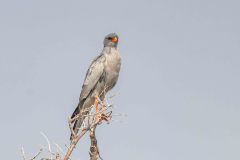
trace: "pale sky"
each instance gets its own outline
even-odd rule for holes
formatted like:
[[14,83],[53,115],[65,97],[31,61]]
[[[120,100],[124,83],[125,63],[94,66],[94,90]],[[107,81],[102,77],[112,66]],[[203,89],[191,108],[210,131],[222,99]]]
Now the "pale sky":
[[[20,150],[23,145],[27,156],[35,154],[42,145],[46,146],[46,142],[40,132],[44,132],[52,143],[56,143],[65,149],[64,145],[69,143],[69,131],[67,121],[67,117],[71,115],[77,104],[81,88],[86,71],[93,58],[99,54],[103,47],[103,39],[106,34],[113,32],[117,32],[120,38],[118,47],[122,56],[122,66],[119,80],[117,86],[108,95],[117,94],[114,99],[115,113],[125,113],[128,117],[116,117],[114,122],[109,125],[103,125],[97,129],[97,136],[101,154],[104,160],[135,160],[157,159],[165,160],[240,160],[240,54],[240,18],[239,1],[209,0],[194,1],[188,0],[166,0],[150,1],[136,0],[106,1],[46,0],[15,0],[5,1],[1,0],[0,5],[0,118],[1,131],[0,136],[0,143],[1,159],[17,160],[21,159]],[[88,159],[89,139],[87,135],[78,145],[72,157],[74,159]]]

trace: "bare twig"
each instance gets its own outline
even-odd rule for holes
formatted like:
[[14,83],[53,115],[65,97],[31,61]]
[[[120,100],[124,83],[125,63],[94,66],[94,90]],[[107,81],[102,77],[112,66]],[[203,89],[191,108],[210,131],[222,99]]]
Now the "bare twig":
[[42,132],[41,133],[41,134],[46,140],[48,144],[48,149],[50,153],[50,159],[54,159],[52,157],[52,154],[54,154],[51,149],[51,145],[49,140],[47,136]]
[[55,143],[57,150],[58,153],[58,149],[61,153],[64,153],[62,148],[56,143]]
[[68,150],[64,158],[64,160],[69,160],[70,156],[72,153],[72,152],[74,149],[79,140],[81,139],[88,130],[86,129],[87,130],[83,130],[80,135],[77,136],[73,138],[72,142],[69,148],[68,149]]
[[24,148],[23,147],[21,148],[22,156],[23,160],[26,160],[25,151],[24,153]]
[[76,135],[74,131],[72,126],[71,125],[72,121],[70,116],[68,119],[69,128],[71,132],[71,133],[75,138]]
[[34,160],[42,153],[43,149],[41,148],[37,154],[32,158],[30,159],[33,160]]
[[[78,118],[74,117],[73,118],[68,120],[69,125],[71,133],[74,135],[72,139],[72,141],[64,158],[64,160],[68,160],[78,142],[83,136],[87,131],[90,131],[90,141],[91,139],[90,156],[91,160],[96,160],[100,157],[99,152],[99,150],[97,146],[97,140],[95,134],[95,132],[97,125],[101,124],[102,121],[106,121],[108,122],[111,118],[112,111],[109,111],[109,108],[113,106],[108,104],[107,105],[99,99],[99,100],[101,107],[98,113],[95,113],[93,110],[94,107],[93,106],[87,111],[91,112],[87,115],[86,116],[85,121],[87,121],[87,123],[84,123],[83,127],[84,126],[87,124],[87,126],[81,129],[81,132],[77,136],[74,132],[71,124]],[[81,113],[75,116],[79,117],[82,116]],[[100,117],[96,117],[99,116],[100,114]]]
[[[53,152],[51,146],[50,142],[47,136],[42,131],[41,134],[45,139],[46,140],[48,145],[47,145],[46,149],[50,154],[51,155],[47,158],[42,158],[39,160],[70,160],[70,157],[77,144],[82,137],[89,131],[90,135],[90,139],[91,143],[89,155],[90,155],[90,160],[93,160],[102,159],[100,155],[99,149],[97,144],[96,131],[97,126],[102,124],[105,120],[108,124],[111,119],[112,121],[112,116],[123,116],[123,114],[112,114],[112,111],[113,105],[108,103],[107,98],[103,101],[101,101],[98,97],[99,105],[99,109],[98,113],[95,112],[95,108],[94,105],[91,107],[83,110],[73,118],[69,117],[68,119],[68,123],[70,131],[73,136],[69,147],[66,145],[67,150],[65,154],[61,147],[57,144],[55,143],[56,147],[56,151]],[[83,118],[84,119],[82,125],[79,129],[79,130],[78,134],[75,133],[73,129],[73,125],[75,121],[79,119],[79,118]],[[22,146],[22,156],[23,160],[32,160],[36,160],[43,151],[44,150],[45,152],[45,147],[41,147],[41,148],[37,154],[32,158],[31,159],[27,159],[24,150]],[[104,91],[100,94],[105,94]]]
[[[34,160],[42,153],[43,149],[44,148],[40,148],[38,152],[35,156],[32,156],[34,157],[28,160]],[[21,149],[23,160],[27,160],[24,150],[23,146]]]

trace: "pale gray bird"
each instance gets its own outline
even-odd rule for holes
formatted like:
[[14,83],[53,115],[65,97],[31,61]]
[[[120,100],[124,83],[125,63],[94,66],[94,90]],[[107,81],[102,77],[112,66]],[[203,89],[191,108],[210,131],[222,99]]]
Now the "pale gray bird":
[[[110,33],[105,37],[104,42],[104,47],[100,55],[94,59],[89,68],[86,75],[82,88],[80,96],[79,103],[72,115],[71,118],[72,118],[81,113],[81,116],[74,122],[73,129],[74,133],[77,134],[79,129],[81,126],[86,116],[89,112],[89,108],[94,104],[96,96],[98,96],[99,97],[101,101],[103,101],[106,93],[114,87],[117,82],[119,74],[121,63],[121,59],[119,51],[117,49],[118,42],[119,38],[117,34],[115,33]],[[72,134],[70,139],[72,139]]]

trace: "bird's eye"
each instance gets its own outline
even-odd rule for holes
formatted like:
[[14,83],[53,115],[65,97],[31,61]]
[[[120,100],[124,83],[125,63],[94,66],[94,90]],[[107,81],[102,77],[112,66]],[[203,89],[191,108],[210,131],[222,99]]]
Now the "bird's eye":
[[112,38],[110,37],[106,38],[109,40],[112,40]]

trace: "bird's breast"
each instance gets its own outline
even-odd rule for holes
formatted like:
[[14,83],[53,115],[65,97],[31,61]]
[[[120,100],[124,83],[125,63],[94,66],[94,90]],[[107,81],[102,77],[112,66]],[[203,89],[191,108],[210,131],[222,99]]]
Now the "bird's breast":
[[121,60],[119,52],[117,50],[113,50],[108,54],[106,56],[105,66],[106,78],[106,86],[110,88],[111,89],[116,83],[117,82],[120,69],[121,65]]

